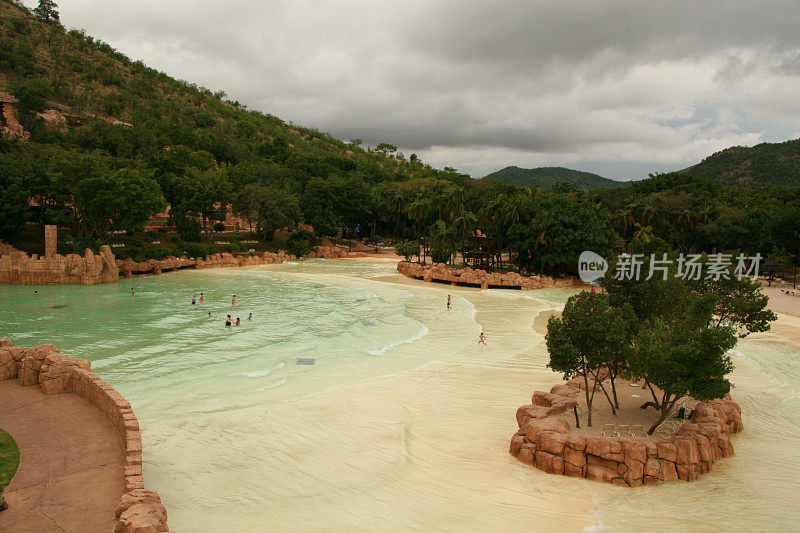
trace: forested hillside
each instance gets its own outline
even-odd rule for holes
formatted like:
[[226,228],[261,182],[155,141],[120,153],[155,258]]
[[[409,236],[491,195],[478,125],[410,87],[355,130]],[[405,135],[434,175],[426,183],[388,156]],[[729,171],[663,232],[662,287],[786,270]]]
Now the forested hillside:
[[800,185],[800,139],[778,143],[763,143],[750,147],[735,146],[713,154],[694,166],[683,171],[713,179],[727,185],[744,186]]
[[526,169],[515,166],[509,166],[485,176],[485,178],[495,178],[505,183],[521,187],[536,186],[548,188],[561,183],[568,183],[580,189],[587,189],[624,186],[628,183],[609,179],[592,173],[560,167],[539,167],[531,169]]
[[[56,20],[40,20],[10,0],[0,0],[0,89],[17,97],[21,124],[30,134],[29,142],[3,141],[0,166],[6,190],[21,202],[2,202],[0,238],[14,240],[26,220],[67,224],[77,221],[70,203],[76,207],[82,233],[101,240],[109,230],[133,227],[162,206],[160,195],[172,206],[173,223],[191,227],[195,215],[208,222],[221,217],[213,205],[233,203],[241,214],[263,221],[265,228],[303,217],[323,233],[335,233],[338,227],[362,221],[373,206],[372,190],[387,183],[419,179],[459,184],[469,178],[450,169],[442,172],[420,162],[413,153],[407,158],[388,142],[366,150],[358,139],[345,143],[313,128],[301,127],[225,99],[227,95],[172,78],[129,58],[79,30],[66,31]],[[106,199],[118,205],[108,209],[123,216],[108,217],[91,197],[106,192]],[[47,123],[38,113],[55,108],[58,120]],[[39,209],[29,210],[22,199],[30,197]],[[261,206],[264,197],[277,197],[280,201]],[[137,199],[136,209],[126,209],[126,203]]]

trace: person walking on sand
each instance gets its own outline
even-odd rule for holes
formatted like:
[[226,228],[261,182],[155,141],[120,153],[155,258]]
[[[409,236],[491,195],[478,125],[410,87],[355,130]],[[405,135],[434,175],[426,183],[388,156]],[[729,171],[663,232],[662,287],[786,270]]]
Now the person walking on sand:
[[225,326],[228,327],[232,325],[232,322],[231,315],[227,315],[226,321],[225,322]]
[[451,296],[452,295],[448,294],[447,299],[447,309],[450,310],[451,310]]
[[483,332],[481,332],[479,337],[478,344],[480,344],[487,345],[485,336]]
[[233,295],[232,302],[232,307],[235,307],[236,303],[236,295]]

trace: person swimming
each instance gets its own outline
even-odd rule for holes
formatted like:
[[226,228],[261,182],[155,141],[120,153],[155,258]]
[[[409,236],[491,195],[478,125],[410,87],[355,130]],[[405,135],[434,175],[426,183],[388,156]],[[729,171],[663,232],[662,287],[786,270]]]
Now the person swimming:
[[235,307],[236,303],[236,295],[233,295],[232,302],[232,306]]
[[448,294],[447,301],[447,309],[450,310],[451,308],[451,296],[452,295]]
[[486,338],[483,332],[481,332],[479,337],[478,344],[488,345],[486,343]]
[[192,305],[196,305],[197,301],[196,299],[196,295],[194,295],[191,302]]
[[202,291],[200,294],[199,302],[202,304],[204,300],[204,294]]
[[238,316],[236,320],[236,325],[239,326],[240,324],[240,319]]
[[248,318],[248,320],[252,320],[252,313],[249,313]]
[[208,312],[208,317],[210,318],[212,317],[212,313],[210,312]]
[[132,296],[136,294],[135,293],[134,288],[131,288],[130,291],[130,293]]
[[232,322],[231,315],[227,315],[226,321],[225,322],[225,326],[231,326],[232,324]]

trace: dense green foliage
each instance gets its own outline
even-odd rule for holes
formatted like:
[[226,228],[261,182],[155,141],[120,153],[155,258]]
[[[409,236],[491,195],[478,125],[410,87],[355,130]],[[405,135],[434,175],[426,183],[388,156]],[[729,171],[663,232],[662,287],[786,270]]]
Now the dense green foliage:
[[800,139],[778,143],[763,143],[750,147],[737,146],[720,151],[706,158],[698,164],[685,171],[730,185],[747,186],[770,186],[781,185],[795,186],[800,185]]
[[547,188],[552,187],[560,183],[568,183],[580,189],[607,188],[624,186],[628,183],[605,178],[596,174],[560,167],[539,167],[531,169],[526,169],[515,166],[509,166],[488,175],[484,178],[496,178],[504,183],[522,187],[536,186]]

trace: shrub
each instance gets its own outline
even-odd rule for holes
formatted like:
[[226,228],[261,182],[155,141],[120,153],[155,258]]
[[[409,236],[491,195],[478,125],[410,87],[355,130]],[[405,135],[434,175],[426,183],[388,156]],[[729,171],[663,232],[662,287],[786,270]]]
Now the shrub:
[[411,241],[400,241],[395,247],[395,252],[399,255],[405,256],[406,261],[411,261],[412,256],[420,254],[420,247],[419,243]]
[[195,243],[186,243],[183,247],[184,252],[190,257],[201,258],[213,253],[213,248],[207,245]]
[[316,242],[316,238],[314,234],[305,230],[300,230],[294,233],[288,238],[287,245],[290,253],[298,256],[305,256],[312,251]]
[[232,253],[238,252],[242,251],[242,247],[237,243],[229,243],[224,245],[225,252],[226,251]]
[[439,249],[432,249],[430,255],[430,256],[434,263],[446,263],[450,260],[451,254],[450,252],[445,250]]
[[202,239],[201,230],[202,228],[200,222],[195,219],[187,217],[182,217],[176,221],[176,230],[184,240],[192,242],[197,242]]
[[225,225],[221,222],[216,222],[215,224],[214,222],[213,228],[215,232],[223,232],[225,229]]

